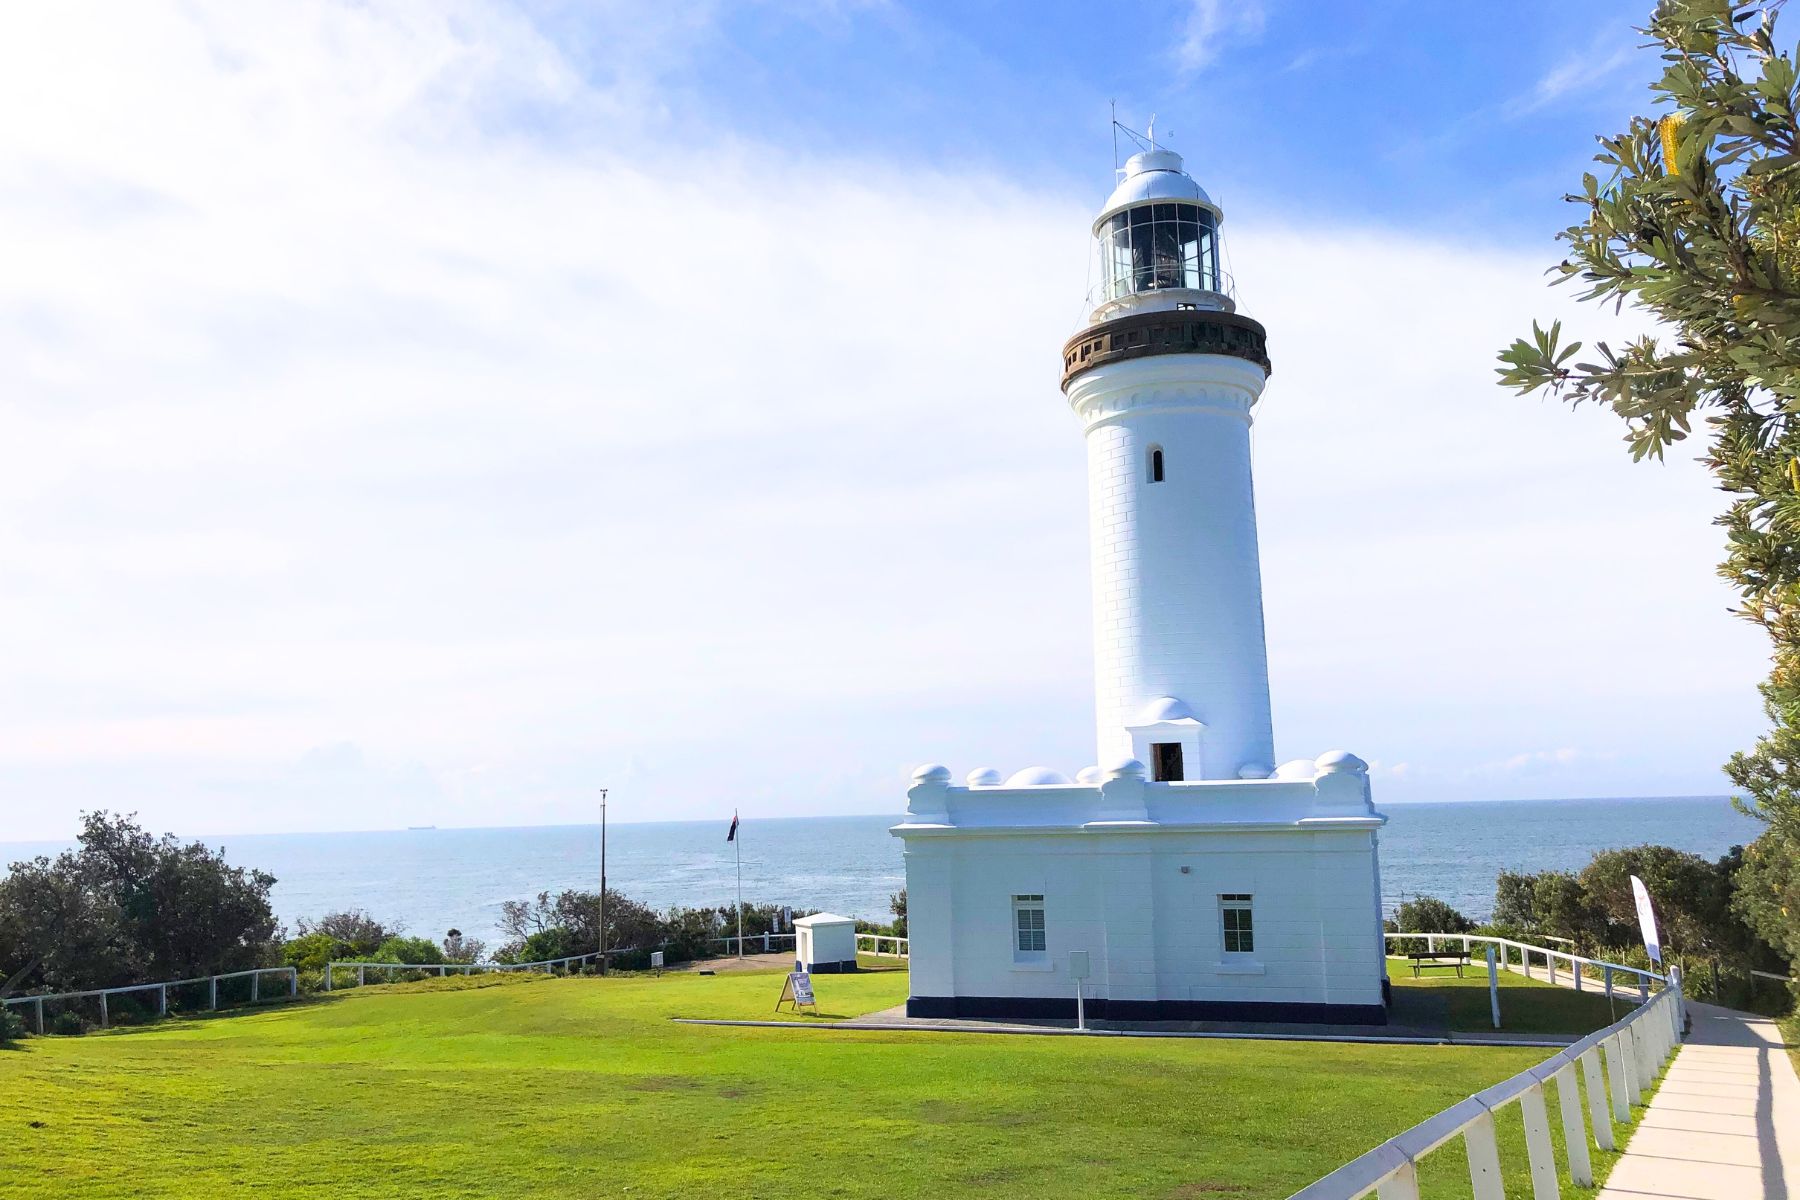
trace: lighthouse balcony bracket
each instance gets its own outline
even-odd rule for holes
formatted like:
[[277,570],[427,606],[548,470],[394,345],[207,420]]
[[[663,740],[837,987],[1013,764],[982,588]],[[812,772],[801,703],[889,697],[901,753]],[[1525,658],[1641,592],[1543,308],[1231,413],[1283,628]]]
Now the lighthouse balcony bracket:
[[1170,354],[1209,354],[1236,357],[1258,364],[1267,374],[1271,369],[1264,328],[1255,320],[1233,313],[1203,310],[1165,310],[1123,316],[1083,329],[1063,346],[1062,388],[1065,392],[1076,377],[1095,367],[1136,358]]

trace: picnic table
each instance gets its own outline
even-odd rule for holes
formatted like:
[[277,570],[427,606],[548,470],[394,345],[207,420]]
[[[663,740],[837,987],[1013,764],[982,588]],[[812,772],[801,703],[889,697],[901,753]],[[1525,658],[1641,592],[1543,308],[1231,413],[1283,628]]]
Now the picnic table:
[[1444,967],[1454,967],[1459,978],[1463,977],[1463,969],[1472,964],[1468,950],[1460,949],[1416,950],[1408,954],[1415,978],[1419,976],[1422,969],[1439,966]]

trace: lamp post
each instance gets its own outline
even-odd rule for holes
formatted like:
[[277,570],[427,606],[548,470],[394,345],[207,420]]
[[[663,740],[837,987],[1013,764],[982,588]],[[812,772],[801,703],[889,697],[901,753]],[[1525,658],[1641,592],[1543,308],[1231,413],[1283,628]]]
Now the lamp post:
[[601,825],[600,885],[598,924],[599,965],[602,976],[607,973],[606,943],[607,935],[605,919],[606,891],[607,798],[609,789],[603,787],[600,791]]

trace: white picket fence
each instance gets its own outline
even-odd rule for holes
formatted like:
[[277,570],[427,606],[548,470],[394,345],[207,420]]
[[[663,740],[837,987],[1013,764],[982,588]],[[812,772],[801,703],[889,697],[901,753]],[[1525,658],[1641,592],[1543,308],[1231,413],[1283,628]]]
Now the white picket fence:
[[261,999],[260,977],[270,974],[285,975],[287,982],[287,996],[297,995],[297,972],[291,967],[257,969],[184,979],[64,993],[16,996],[0,999],[0,1004],[9,1007],[33,1006],[35,1010],[35,1032],[42,1035],[46,1027],[44,1007],[45,1003],[76,1000],[97,997],[101,1029],[111,1026],[107,997],[126,993],[157,991],[158,1016],[166,1016],[168,1011],[168,992],[170,988],[204,983],[208,985],[208,1010],[216,1010],[218,1006],[218,982],[225,980],[247,977],[251,979],[251,1003],[259,1003]]
[[[1540,1200],[1559,1196],[1559,1171],[1544,1092],[1544,1085],[1555,1082],[1562,1125],[1567,1178],[1578,1187],[1595,1186],[1590,1143],[1607,1152],[1616,1148],[1614,1123],[1625,1123],[1681,1042],[1686,1022],[1678,968],[1667,979],[1616,964],[1598,964],[1665,983],[1663,989],[1634,1008],[1624,1019],[1581,1040],[1533,1068],[1489,1088],[1409,1129],[1296,1193],[1289,1200],[1358,1200],[1375,1192],[1381,1200],[1421,1200],[1416,1171],[1419,1160],[1459,1135],[1463,1141],[1474,1200],[1506,1200],[1494,1115],[1514,1102],[1520,1104],[1533,1196]],[[1412,935],[1454,942],[1465,935]],[[1535,953],[1561,954],[1530,946]]]
[[1425,941],[1427,952],[1434,952],[1445,946],[1459,946],[1467,954],[1475,943],[1495,945],[1500,951],[1499,960],[1501,966],[1513,969],[1513,950],[1518,952],[1520,970],[1528,978],[1534,978],[1534,958],[1542,958],[1544,976],[1551,984],[1559,983],[1558,962],[1562,963],[1561,978],[1569,981],[1576,991],[1585,990],[1584,981],[1591,980],[1599,983],[1604,994],[1610,999],[1615,997],[1615,979],[1622,976],[1632,976],[1639,1003],[1648,1000],[1652,983],[1663,984],[1664,977],[1654,972],[1588,958],[1565,951],[1530,945],[1505,938],[1470,934],[1386,933],[1388,941]]
[[[910,958],[910,942],[908,938],[885,935],[867,934],[856,934],[857,949],[859,953],[866,953],[874,957]],[[885,942],[893,948],[887,951],[882,948]]]

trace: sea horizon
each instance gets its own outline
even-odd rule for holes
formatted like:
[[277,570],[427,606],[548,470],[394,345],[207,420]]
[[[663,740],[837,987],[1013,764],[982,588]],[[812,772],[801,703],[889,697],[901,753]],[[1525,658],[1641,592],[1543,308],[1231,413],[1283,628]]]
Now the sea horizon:
[[[600,829],[601,822],[551,822],[512,824],[471,824],[376,825],[360,828],[213,831],[173,834],[184,841],[205,841],[222,838],[355,835],[398,832],[551,830],[560,829]],[[1577,803],[1650,803],[1716,801],[1731,804],[1735,793],[1696,793],[1647,796],[1604,795],[1594,796],[1522,797],[1375,801],[1378,813],[1394,808]],[[874,811],[768,816],[742,815],[743,824],[783,821],[859,819],[891,816],[897,824],[904,816],[904,810],[885,812]],[[670,825],[692,825],[723,822],[729,825],[730,815],[671,819],[608,819],[607,828]],[[65,838],[21,838],[0,840],[0,860],[9,848],[21,846],[74,846],[77,840],[73,834]],[[171,831],[149,829],[156,837]]]
[[[451,928],[497,943],[503,903],[567,889],[596,890],[599,880],[599,824],[413,827],[303,832],[180,835],[218,848],[233,865],[264,870],[277,877],[270,896],[278,918],[289,929],[333,911],[359,909],[415,935],[438,938]],[[1437,896],[1478,921],[1489,916],[1498,871],[1580,870],[1598,850],[1660,843],[1714,859],[1754,838],[1763,826],[1732,808],[1729,794],[1680,796],[1408,801],[1378,806],[1390,819],[1379,835],[1383,910],[1416,895]],[[902,844],[888,832],[900,812],[744,818],[737,845],[725,841],[728,818],[608,822],[608,888],[654,908],[731,906],[735,901],[740,852],[744,901],[833,911],[882,923],[890,921],[889,898],[906,885]],[[0,874],[12,863],[72,847],[72,839],[0,841]]]

